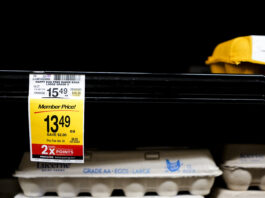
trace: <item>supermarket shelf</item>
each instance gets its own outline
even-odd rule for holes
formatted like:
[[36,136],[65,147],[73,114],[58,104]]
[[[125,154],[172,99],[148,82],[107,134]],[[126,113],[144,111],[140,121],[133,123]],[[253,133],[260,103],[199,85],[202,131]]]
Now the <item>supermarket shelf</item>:
[[[202,103],[213,104],[264,104],[265,96],[265,88],[264,90],[265,79],[265,75],[239,75],[217,74],[189,74],[159,73],[111,72],[76,72],[54,71],[40,71],[39,73],[43,73],[86,74],[86,102],[105,102],[110,103],[115,102],[124,103],[179,103],[198,104]],[[0,73],[0,99],[17,100],[26,100],[28,95],[28,79],[29,73],[33,73],[33,71],[17,70],[9,71],[3,69]]]

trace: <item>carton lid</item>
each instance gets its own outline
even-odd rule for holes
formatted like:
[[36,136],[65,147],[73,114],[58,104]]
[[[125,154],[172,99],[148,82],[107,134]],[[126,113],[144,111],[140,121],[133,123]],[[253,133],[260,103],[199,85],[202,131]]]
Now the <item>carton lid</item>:
[[256,145],[244,144],[231,144],[225,146],[223,154],[223,166],[226,167],[230,167],[234,168],[238,167],[247,168],[265,168],[265,145],[261,145],[255,144]]
[[[197,195],[177,195],[175,196],[171,197],[173,196],[168,197],[164,196],[143,196],[146,198],[204,198],[203,196]],[[17,198],[31,198],[24,195],[21,193],[19,194],[18,194],[14,197]],[[57,196],[46,196],[44,197],[38,197],[41,198],[60,198]],[[121,198],[120,196],[118,197],[113,196],[109,197],[100,197],[103,198]],[[83,196],[81,197],[80,195],[80,198],[92,198],[90,197]],[[125,198],[129,198],[131,197],[127,197]],[[138,197],[134,197],[132,198],[136,198]],[[74,197],[77,198],[79,197]]]
[[264,198],[265,196],[265,191],[254,190],[242,191],[235,191],[219,188],[217,188],[214,192],[212,198]]
[[30,158],[29,153],[25,153],[18,170],[14,176],[26,178],[43,177],[87,177],[98,178],[102,177],[107,178],[114,178],[139,177],[143,178],[150,177],[159,177],[174,178],[185,177],[208,176],[214,177],[222,174],[221,170],[216,165],[212,158],[211,153],[207,150],[166,150],[154,151],[156,150],[146,151],[136,151],[86,151],[85,164],[46,163],[30,162]]
[[265,64],[265,36],[261,36],[253,35],[252,36],[248,36],[238,37],[228,41],[219,44],[214,50],[212,56],[208,57],[206,64],[211,64],[220,62],[234,64],[238,65],[242,62],[248,62],[258,64]]

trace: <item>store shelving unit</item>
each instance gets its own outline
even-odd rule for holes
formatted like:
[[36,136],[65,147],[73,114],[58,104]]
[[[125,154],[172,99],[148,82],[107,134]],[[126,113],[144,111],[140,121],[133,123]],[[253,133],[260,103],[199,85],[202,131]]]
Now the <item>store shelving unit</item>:
[[[86,76],[86,102],[108,102],[141,103],[145,102],[150,103],[199,103],[230,104],[234,103],[239,104],[264,104],[264,87],[265,79],[263,75],[244,75],[200,74],[174,74],[166,73],[162,74],[154,73],[112,72],[72,72],[46,71],[45,73],[85,74]],[[0,71],[1,99],[27,99],[28,93],[28,74],[34,71]],[[36,70],[34,73],[44,73]]]
[[[112,149],[131,149],[142,146],[185,146],[210,148],[218,164],[222,146],[227,143],[265,143],[260,134],[263,127],[262,115],[264,111],[265,97],[265,75],[234,75],[212,74],[137,73],[119,72],[75,72],[48,71],[44,73],[77,73],[86,75],[85,114],[85,147],[94,147]],[[1,178],[10,178],[17,167],[24,151],[29,150],[28,123],[28,109],[27,105],[28,91],[28,80],[29,74],[37,71],[7,71],[0,71],[0,97],[2,112],[2,139],[8,146],[1,145],[3,163],[1,163]]]

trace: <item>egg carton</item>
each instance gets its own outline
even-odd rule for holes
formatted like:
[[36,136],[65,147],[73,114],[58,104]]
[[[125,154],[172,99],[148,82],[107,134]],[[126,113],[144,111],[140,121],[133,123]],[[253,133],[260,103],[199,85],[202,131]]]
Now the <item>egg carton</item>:
[[[203,196],[195,195],[176,195],[178,196],[174,196],[174,198],[204,198]],[[31,198],[31,197],[23,195],[22,193],[18,194],[13,198]],[[145,196],[145,198],[168,198],[170,197],[151,196]],[[43,197],[38,197],[41,198],[60,198],[57,196],[41,196]],[[124,198],[121,196],[116,196],[118,197],[112,196],[110,197],[101,197],[104,198]],[[72,197],[75,198],[92,198],[89,196],[81,196],[79,197]],[[170,198],[173,198],[171,196]]]
[[235,191],[224,189],[219,188],[217,189],[216,189],[211,197],[212,198],[264,198],[265,196],[265,192],[263,191],[256,190],[242,191]]
[[113,191],[119,189],[124,191],[125,196],[132,197],[142,197],[148,192],[155,192],[161,196],[176,196],[179,191],[188,191],[194,195],[208,195],[216,177],[223,173],[215,164],[209,151],[207,150],[173,150],[149,151],[139,150],[137,151],[92,151],[86,153],[84,164],[45,163],[37,162],[30,162],[29,153],[25,153],[20,165],[19,169],[14,176],[17,177],[25,195],[33,197],[43,196],[47,192],[55,192],[62,197],[74,197],[81,193],[90,193],[94,197],[109,197]]
[[243,74],[264,74],[265,70],[264,68],[265,64],[265,36],[250,35],[250,36],[237,37],[228,41],[223,42],[216,46],[212,55],[212,56],[208,57],[206,64],[210,65],[211,71],[213,73],[220,73]]
[[245,145],[239,144],[241,145],[226,145],[223,155],[223,165],[222,163],[223,177],[227,186],[230,190],[243,191],[247,190],[251,186],[256,186],[260,188],[260,190],[265,190],[265,145]]

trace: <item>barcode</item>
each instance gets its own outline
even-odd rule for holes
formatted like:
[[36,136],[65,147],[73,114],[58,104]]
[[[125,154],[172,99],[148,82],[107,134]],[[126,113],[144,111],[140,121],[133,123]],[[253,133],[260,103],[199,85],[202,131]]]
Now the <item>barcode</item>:
[[54,80],[76,80],[76,81],[80,80],[80,75],[74,75],[66,74],[68,75],[64,74],[59,74],[61,75],[54,75]]

